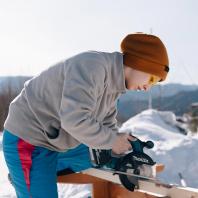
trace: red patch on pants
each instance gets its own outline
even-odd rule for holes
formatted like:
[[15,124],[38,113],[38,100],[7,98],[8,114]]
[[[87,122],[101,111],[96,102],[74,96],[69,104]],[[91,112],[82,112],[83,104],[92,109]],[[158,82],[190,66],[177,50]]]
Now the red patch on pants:
[[29,191],[30,189],[30,171],[32,164],[32,153],[34,149],[34,146],[25,141],[21,139],[19,139],[17,147],[18,149],[19,157],[21,162],[22,168],[24,175],[26,184],[28,188]]

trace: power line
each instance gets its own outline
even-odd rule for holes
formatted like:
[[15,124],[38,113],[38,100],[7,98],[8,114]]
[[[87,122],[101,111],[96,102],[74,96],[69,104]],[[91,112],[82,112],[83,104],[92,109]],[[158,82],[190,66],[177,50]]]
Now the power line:
[[183,69],[184,67],[185,73],[188,77],[192,83],[192,84],[196,84],[192,77],[188,71],[184,64],[182,64]]

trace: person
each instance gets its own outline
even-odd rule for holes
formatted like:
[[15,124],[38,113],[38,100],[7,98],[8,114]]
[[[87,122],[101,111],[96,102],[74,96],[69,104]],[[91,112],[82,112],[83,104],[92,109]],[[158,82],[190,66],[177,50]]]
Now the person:
[[50,198],[54,198],[58,197],[56,167],[59,153],[68,152],[82,144],[94,149],[111,149],[114,154],[122,154],[131,149],[130,141],[134,138],[129,134],[118,133],[116,114],[117,116],[116,102],[117,98],[128,90],[148,90],[157,83],[165,80],[169,70],[169,62],[166,47],[157,36],[143,33],[134,33],[126,36],[121,43],[121,52],[114,52],[110,53],[95,51],[87,51],[61,61],[42,72],[25,83],[21,92],[10,104],[7,118],[4,125],[3,142],[3,150],[5,158],[17,197],[24,198],[29,197]]

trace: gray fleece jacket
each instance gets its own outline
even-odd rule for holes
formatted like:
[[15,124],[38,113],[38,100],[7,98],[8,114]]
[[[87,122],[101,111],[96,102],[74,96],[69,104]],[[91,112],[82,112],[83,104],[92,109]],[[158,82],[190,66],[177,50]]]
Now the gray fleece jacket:
[[70,148],[77,147],[81,142],[92,148],[105,149],[111,149],[113,141],[115,140],[118,131],[116,117],[117,112],[116,107],[116,100],[121,94],[126,92],[123,64],[123,55],[118,52],[108,53],[104,52],[88,51],[74,56],[66,60],[64,60],[50,67],[38,75],[26,82],[21,92],[10,104],[8,116],[3,127],[12,133],[21,138],[36,146],[41,146],[56,151],[63,152]]

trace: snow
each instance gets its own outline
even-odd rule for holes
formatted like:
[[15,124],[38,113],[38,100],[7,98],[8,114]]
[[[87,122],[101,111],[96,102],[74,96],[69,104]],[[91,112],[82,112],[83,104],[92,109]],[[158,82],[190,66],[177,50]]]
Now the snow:
[[16,196],[14,190],[14,189],[9,182],[7,178],[7,175],[8,171],[6,166],[5,163],[2,150],[2,135],[0,135],[0,168],[1,172],[0,181],[0,197],[5,198],[16,198]]
[[[120,129],[120,132],[132,132],[133,135],[145,141],[150,140],[154,142],[155,146],[152,150],[145,149],[145,152],[151,156],[156,163],[163,163],[165,166],[165,170],[157,176],[158,178],[168,183],[180,184],[179,175],[177,174],[181,173],[187,184],[187,186],[191,187],[198,188],[198,135],[185,135],[181,134],[177,127],[178,123],[176,121],[175,115],[171,112],[160,112],[156,110],[146,110],[135,116],[126,121]],[[77,198],[84,198],[91,197],[91,185],[58,184],[59,197],[62,198],[68,197]],[[2,150],[2,138],[0,135],[0,168],[1,172],[0,183],[0,197],[5,198],[7,197],[12,198],[16,198],[13,187],[9,183],[7,179],[7,175],[8,171],[4,161]]]
[[135,136],[145,141],[149,140],[153,141],[155,145],[153,149],[149,150],[145,148],[145,152],[151,156],[156,163],[163,163],[165,166],[165,170],[159,174],[158,178],[166,182],[174,184],[180,184],[179,173],[181,173],[185,180],[187,184],[187,186],[191,187],[198,188],[198,135],[184,135],[180,133],[177,127],[178,123],[176,122],[175,115],[171,112],[160,112],[156,110],[146,110],[135,116],[131,118],[122,125],[119,132],[131,132]]

